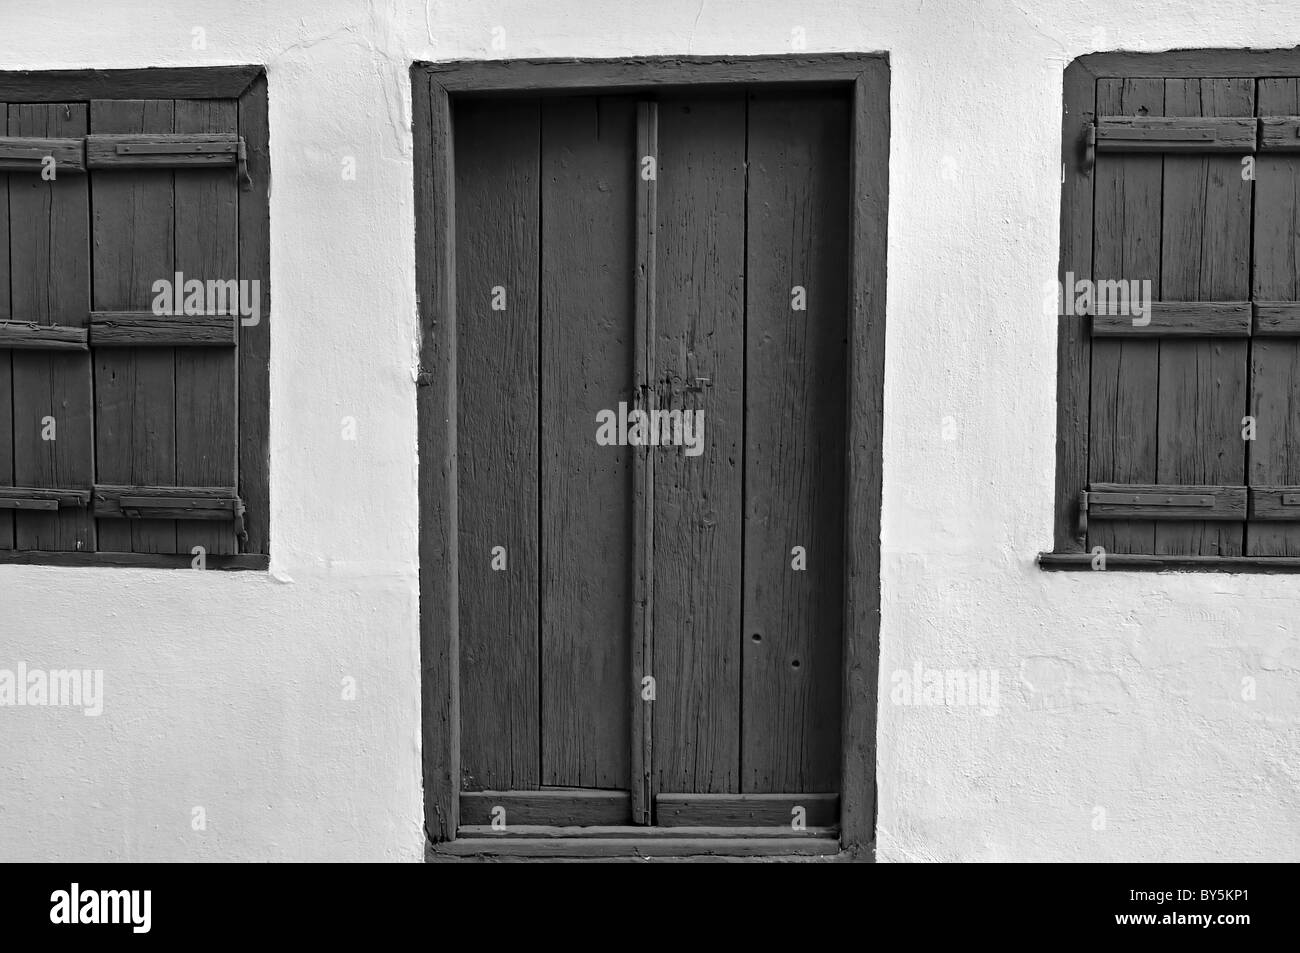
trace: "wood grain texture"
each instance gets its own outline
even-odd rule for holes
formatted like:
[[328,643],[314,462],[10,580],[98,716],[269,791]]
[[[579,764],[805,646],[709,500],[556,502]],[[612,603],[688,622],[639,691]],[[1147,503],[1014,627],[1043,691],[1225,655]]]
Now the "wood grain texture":
[[22,323],[4,324],[0,323],[0,348],[16,350],[67,351],[86,352],[89,348],[89,340],[88,331],[84,328],[71,328]]
[[854,85],[852,131],[852,191],[850,217],[849,377],[845,517],[843,691],[840,822],[842,843],[851,858],[872,859],[876,822],[876,753],[879,665],[882,486],[890,123],[890,69],[886,60],[867,63]]
[[[175,133],[162,135],[92,135],[85,139],[85,161],[89,168],[145,168],[236,167],[240,139],[236,133],[235,104],[234,99],[223,101],[199,100],[176,100],[192,115],[183,128],[179,123]],[[211,121],[200,121],[199,117],[206,115],[208,102],[212,104],[214,115]]]
[[1272,110],[1266,109],[1262,102],[1267,87],[1269,96],[1278,102],[1285,94],[1285,84],[1294,80],[1265,79],[1261,81],[1257,89],[1257,95],[1261,101],[1258,108],[1259,114],[1259,151],[1264,152],[1300,152],[1300,116],[1287,116],[1265,115]]
[[[452,123],[447,92],[416,67],[411,68],[412,88],[417,297],[420,323],[420,369],[417,390],[419,473],[420,642],[421,650],[422,754],[425,830],[433,843],[453,839],[459,821],[460,761],[460,652],[458,587],[459,557],[456,482],[457,459],[456,392],[455,250]],[[241,130],[244,122],[244,107],[241,101]],[[263,179],[254,177],[255,190]]]
[[[1137,571],[1142,572],[1185,571],[1263,574],[1285,574],[1300,573],[1300,557],[1272,556],[1243,556],[1233,557],[1120,554],[1107,556],[1105,572]],[[1037,560],[1040,568],[1047,571],[1099,572],[1093,566],[1093,557],[1088,553],[1067,554],[1040,553]]]
[[597,413],[632,399],[635,354],[633,308],[636,106],[631,99],[546,99],[541,106],[541,537],[542,579],[541,636],[541,784],[620,789],[628,786],[630,720],[636,698],[631,681],[632,448],[596,444]]
[[[1300,302],[1256,301],[1253,305],[1254,320],[1253,337],[1300,337]],[[1259,268],[1257,263],[1255,271],[1255,282],[1259,281]],[[1259,214],[1255,218],[1255,228],[1259,228]]]
[[[85,142],[83,138],[24,136],[0,136],[0,170],[23,171],[38,175],[44,167],[47,158],[54,159],[54,170],[60,175],[85,171]],[[77,104],[83,112],[85,104]]]
[[102,70],[0,71],[0,100],[29,103],[56,103],[102,99],[157,99],[172,98],[199,99],[224,99],[237,98],[259,79],[265,80],[265,68],[256,64],[231,66]]
[[654,465],[654,665],[657,693],[653,708],[653,792],[735,792],[740,790],[740,745],[742,585],[744,425],[744,351],[746,102],[742,95],[716,99],[666,99],[659,102],[658,197],[656,231],[655,409],[703,416],[702,453],[688,457],[681,447],[651,448]]
[[[850,109],[845,97],[750,96],[748,127],[749,172],[746,275],[745,513],[741,791],[793,792],[839,789],[843,601],[848,279],[847,245],[850,166]],[[792,310],[792,288],[806,288],[806,311]],[[792,548],[806,550],[807,570],[792,569]]]
[[[539,553],[538,338],[540,104],[534,101],[461,103],[455,106],[456,297],[459,563],[462,789],[520,790],[537,787],[540,780]],[[493,570],[494,547],[505,549],[506,570]],[[492,309],[497,288],[503,289],[505,310]]]
[[[1116,313],[1092,315],[1091,328],[1093,337],[1124,337],[1245,338],[1252,334],[1252,306],[1250,302],[1180,302],[1166,301],[1149,303],[1146,314],[1139,316]],[[1147,322],[1135,325],[1135,320]]]
[[780,840],[819,840],[834,836],[834,831],[820,826],[797,832],[787,827],[736,826],[728,827],[701,826],[653,827],[522,825],[503,831],[490,826],[474,825],[462,825],[457,834],[467,838],[527,839],[551,841],[562,840],[592,841],[614,839],[654,842],[686,840],[731,840],[744,837],[759,841]]
[[[151,312],[91,311],[91,339],[94,347],[234,347],[237,343],[238,318],[233,315],[158,315]],[[212,395],[228,400],[230,411],[234,408],[233,372],[228,387]],[[232,353],[223,361],[233,369],[234,358]],[[183,355],[177,353],[178,366],[184,357],[192,359],[195,354]],[[191,272],[185,272],[186,280],[190,278]],[[178,228],[182,221],[178,215]],[[178,254],[182,249],[178,241]]]
[[1246,517],[1247,494],[1245,486],[1191,485],[1094,484],[1088,493],[1089,519],[1224,520],[1242,520]]
[[[1300,184],[1300,154],[1265,154],[1257,156],[1255,171],[1252,295],[1257,302],[1256,333],[1262,335],[1251,344],[1251,387],[1249,412],[1256,420],[1255,440],[1248,444],[1248,483],[1255,485],[1300,484],[1300,420],[1294,410],[1300,403],[1300,340],[1268,337],[1267,330],[1300,327],[1293,319],[1300,310]],[[1246,556],[1300,556],[1300,526],[1253,519],[1246,528]],[[1258,113],[1300,113],[1300,79],[1267,78],[1258,81]]]
[[[11,307],[18,316],[41,326],[58,326],[84,333],[90,304],[90,271],[88,182],[84,175],[60,175],[56,165],[54,181],[46,181],[39,175],[9,175]],[[94,481],[93,414],[90,354],[80,351],[21,351],[13,353],[13,409],[14,477],[16,484],[37,487],[85,487]],[[69,509],[51,513],[23,513],[15,518],[16,549],[91,552],[96,548],[94,526],[86,509]],[[86,134],[88,117],[86,104],[9,105],[8,127],[12,134],[65,139]]]
[[[1090,482],[1157,483],[1157,393],[1160,343],[1156,340],[1124,339],[1092,340],[1088,475]],[[1150,281],[1153,294],[1160,286],[1162,156],[1118,154],[1098,156],[1093,176],[1095,181],[1092,279],[1098,282],[1115,280]],[[1096,83],[1096,107],[1099,113],[1158,116],[1164,113],[1164,83],[1157,80],[1102,79]],[[1156,530],[1150,521],[1105,522],[1089,527],[1087,547],[1101,546],[1108,553],[1154,552]]]
[[[1244,485],[1246,449],[1240,431],[1247,404],[1248,344],[1243,340],[1211,339],[1181,340],[1167,339],[1160,341],[1156,484]],[[1189,156],[1178,154],[1164,157],[1160,299],[1170,301],[1247,301],[1250,285],[1252,185],[1242,177],[1240,159],[1233,156]],[[1165,114],[1173,116],[1238,116],[1254,114],[1254,83],[1246,79],[1165,80]],[[1165,521],[1155,527],[1156,553],[1235,556],[1243,554],[1243,524],[1229,522]]]
[[665,794],[656,798],[656,815],[660,825],[667,827],[775,828],[790,833],[792,824],[798,816],[797,809],[803,808],[802,821],[808,829],[835,827],[838,821],[838,795],[827,793],[789,794],[768,794],[719,795]]
[[449,90],[482,93],[512,91],[528,92],[542,87],[551,91],[600,89],[627,92],[685,86],[729,86],[765,83],[807,84],[816,83],[851,84],[865,66],[885,59],[879,54],[833,53],[816,55],[768,55],[731,57],[695,56],[639,57],[614,60],[576,59],[531,59],[484,61],[458,61],[416,64]]
[[57,506],[87,506],[90,500],[90,491],[86,489],[61,488],[55,489],[36,487],[16,487],[2,486],[0,490],[0,501],[39,501],[54,502]]
[[523,792],[468,792],[460,795],[461,825],[492,825],[496,808],[505,809],[504,820],[508,832],[521,825],[553,825],[564,827],[627,825],[631,823],[630,794],[626,791],[560,789]]
[[[97,478],[109,483],[163,485],[176,482],[175,351],[170,348],[101,349],[94,354]],[[173,175],[170,171],[91,171],[93,195],[93,309],[99,311],[149,310],[154,296],[152,285],[158,279],[173,280],[175,223]],[[92,101],[90,115],[91,131],[107,133],[170,133],[174,127],[174,103],[169,100]],[[99,524],[99,550],[115,552],[177,553],[176,525],[171,521],[145,520]]]
[[1253,49],[1184,49],[1156,53],[1122,52],[1093,53],[1080,57],[1074,62],[1083,64],[1098,77],[1165,78],[1187,78],[1235,76],[1244,77],[1268,77],[1300,73],[1300,46],[1289,49],[1257,50]]
[[591,838],[557,837],[496,838],[488,837],[467,837],[433,847],[436,853],[457,856],[520,856],[553,858],[638,856],[642,857],[745,856],[837,855],[840,851],[839,840],[832,835],[826,836],[765,838],[745,836],[703,838],[693,837],[595,837]]
[[[0,337],[0,488],[14,485],[13,462],[13,419],[12,352]],[[9,175],[0,171],[0,235],[0,324],[12,318],[10,305],[11,283],[9,225]],[[14,548],[14,520],[12,512],[0,512],[0,554]],[[0,133],[7,133],[8,117],[8,105],[0,102]]]
[[[653,769],[653,701],[642,697],[641,686],[653,669],[654,576],[652,571],[654,544],[654,472],[655,456],[642,447],[633,454],[633,575],[632,640],[630,662],[631,683],[636,691],[630,723],[630,779],[633,822],[645,826],[653,821],[652,773]],[[657,401],[652,383],[655,367],[657,266],[656,240],[658,211],[657,177],[643,174],[645,157],[658,157],[658,103],[649,100],[637,103],[635,261],[633,317],[635,356],[634,360],[635,406],[640,410],[652,409]]]
[[[1057,552],[1080,551],[1086,539],[1078,532],[1077,501],[1088,480],[1092,345],[1089,320],[1084,315],[1058,313],[1056,470],[1053,543]],[[1058,280],[1063,286],[1069,276],[1090,276],[1093,272],[1093,203],[1095,164],[1086,162],[1081,143],[1094,117],[1096,105],[1096,78],[1076,61],[1065,70],[1062,133],[1063,176],[1060,218],[1061,257]]]
[[1294,522],[1300,520],[1300,484],[1287,486],[1253,486],[1249,488],[1249,519],[1254,520],[1264,520]]
[[[183,485],[237,485],[238,412],[237,353],[225,346],[235,344],[238,318],[231,316],[181,315],[185,332],[194,345],[211,340],[214,346],[180,347],[175,351],[176,483]],[[175,267],[188,281],[230,281],[239,278],[239,188],[234,176],[217,168],[176,169],[175,174]],[[238,108],[236,101],[175,101],[175,130],[177,134],[237,136]],[[200,546],[206,553],[233,554],[240,550],[234,527],[182,519],[176,525],[178,552],[187,553]],[[92,328],[92,340],[99,341],[99,328]]]
[[[96,552],[92,553],[30,551],[0,551],[0,564],[29,565],[41,565],[63,567],[124,568],[170,569],[194,571],[193,558],[190,554],[144,554]],[[206,571],[267,571],[269,562],[268,557],[260,554],[242,554],[227,556],[209,556],[206,561]]]
[[1098,116],[1096,132],[1096,151],[1101,152],[1151,152],[1163,154],[1229,152],[1239,155],[1253,152],[1256,144],[1256,120],[1252,117],[1203,117],[1198,114],[1194,117],[1182,116],[1145,117]]
[[240,280],[260,282],[260,321],[254,325],[240,325],[238,354],[238,484],[247,509],[245,552],[265,554],[270,552],[269,428],[270,414],[269,382],[271,302],[269,255],[270,239],[269,216],[270,167],[267,87],[264,73],[259,72],[238,100],[239,133],[245,140],[251,188],[239,192],[238,207],[239,257],[238,264]]

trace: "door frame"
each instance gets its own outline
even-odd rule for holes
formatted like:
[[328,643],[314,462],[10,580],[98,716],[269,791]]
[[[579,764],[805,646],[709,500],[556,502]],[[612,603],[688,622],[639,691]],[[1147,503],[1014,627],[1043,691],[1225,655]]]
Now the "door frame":
[[470,95],[724,90],[835,87],[852,91],[848,401],[847,405],[840,799],[840,847],[851,856],[871,860],[875,844],[876,786],[875,765],[879,654],[883,399],[890,108],[889,60],[886,54],[836,53],[810,55],[653,57],[604,60],[517,60],[417,62],[412,67],[416,279],[421,348],[417,384],[420,536],[419,559],[423,785],[426,834],[432,843],[455,840],[458,825],[460,777],[458,571],[454,184],[451,98]]

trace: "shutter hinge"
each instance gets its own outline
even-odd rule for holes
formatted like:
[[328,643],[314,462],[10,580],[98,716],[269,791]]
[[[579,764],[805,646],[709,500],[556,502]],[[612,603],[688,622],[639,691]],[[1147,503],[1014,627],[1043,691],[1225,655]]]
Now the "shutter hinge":
[[417,367],[416,380],[417,386],[422,387],[430,386],[433,381],[433,374],[423,368],[423,364]]
[[1078,534],[1080,539],[1086,539],[1088,531],[1088,492],[1086,489],[1080,492],[1079,506],[1078,527]]

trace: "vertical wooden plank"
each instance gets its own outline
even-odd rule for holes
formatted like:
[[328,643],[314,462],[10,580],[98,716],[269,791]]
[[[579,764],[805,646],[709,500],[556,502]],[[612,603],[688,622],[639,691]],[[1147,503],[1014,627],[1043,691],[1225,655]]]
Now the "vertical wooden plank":
[[[456,291],[459,566],[461,649],[462,787],[466,790],[514,790],[538,787],[540,757],[539,582],[538,312],[539,234],[539,103],[534,101],[465,101],[455,106]],[[493,568],[504,549],[505,570]]]
[[629,781],[629,759],[632,554],[632,455],[630,447],[597,445],[596,416],[631,401],[634,390],[635,149],[637,104],[628,98],[545,99],[541,108],[541,480],[542,609],[541,614],[542,783],[548,785],[623,789]]
[[[234,486],[237,482],[237,424],[238,402],[236,352],[228,349],[178,348],[175,353],[176,397],[176,483],[183,486]],[[238,278],[238,185],[230,168],[176,170],[175,175],[175,268],[189,280],[229,282]],[[238,127],[237,104],[232,100],[178,100],[175,104],[175,132],[180,133],[235,133]],[[231,554],[239,551],[232,523],[176,521],[178,552],[189,554],[196,546],[211,554]]]
[[655,356],[658,409],[704,417],[697,455],[687,455],[682,447],[650,448],[654,461],[654,619],[653,792],[727,793],[740,791],[740,747],[742,583],[739,555],[743,548],[745,201],[746,102],[743,95],[714,99],[669,99],[658,103],[659,125]]
[[[751,96],[748,125],[748,196],[746,312],[744,635],[742,734],[742,790],[757,792],[835,791],[839,785],[840,745],[847,338],[847,229],[849,197],[849,109],[843,96]],[[793,547],[804,547],[808,569],[794,570]],[[804,288],[807,310],[793,310],[795,288]]]
[[269,274],[269,201],[270,179],[268,102],[266,76],[261,75],[251,83],[238,102],[239,134],[245,139],[251,188],[238,193],[239,276],[242,281],[259,281],[260,317],[256,324],[240,325],[238,355],[238,486],[246,507],[245,525],[248,538],[243,547],[247,553],[269,554],[269,375],[271,304]]
[[[97,477],[100,482],[145,485],[174,485],[176,477],[175,348],[102,348],[94,351],[95,376]],[[174,279],[174,204],[173,173],[169,170],[113,170],[91,171],[93,196],[93,294],[95,310],[150,310],[154,297],[153,282]],[[92,133],[170,133],[174,131],[174,103],[170,100],[95,100],[90,104]],[[174,520],[99,520],[99,550],[110,552],[175,553],[177,536]]]
[[[634,592],[630,670],[632,687],[630,729],[631,807],[634,824],[649,825],[653,820],[652,774],[653,770],[653,700],[643,698],[643,679],[650,676],[653,666],[654,575],[652,571],[654,544],[654,458],[645,447],[633,450],[633,578]],[[644,412],[656,406],[653,383],[655,372],[657,256],[656,239],[658,209],[657,176],[648,174],[649,165],[658,161],[658,103],[644,100],[637,105],[637,137],[635,158],[636,192],[634,307],[635,406]]]
[[[417,391],[420,527],[419,531],[423,781],[426,832],[433,841],[452,840],[458,825],[460,778],[460,675],[458,569],[455,291],[454,162],[449,96],[420,66],[412,66],[413,138],[417,297],[421,334],[420,369]],[[241,241],[241,260],[246,257],[246,242]],[[246,118],[241,100],[241,129]]]
[[[37,172],[9,176],[11,304],[15,319],[39,324],[84,327],[88,324],[90,296],[87,181],[84,174],[61,173],[55,166],[55,180],[47,181]],[[14,484],[39,487],[88,487],[94,482],[93,429],[90,356],[85,353],[18,352],[13,353],[13,406]],[[15,548],[22,550],[92,552],[95,548],[93,522],[87,509],[65,508],[53,513],[15,513]],[[87,133],[87,109],[84,103],[68,104],[12,105],[8,108],[10,136],[77,138]]]
[[[1160,342],[1158,412],[1158,484],[1242,485],[1245,481],[1245,448],[1240,426],[1247,407],[1248,342],[1240,339],[1167,339]],[[1251,183],[1243,179],[1239,155],[1169,155],[1164,158],[1161,296],[1164,300],[1246,301],[1250,291]],[[1169,116],[1254,116],[1254,81],[1247,79],[1178,79],[1165,81],[1165,114]],[[1160,521],[1156,527],[1156,554],[1241,556],[1244,524],[1228,521]]]
[[846,460],[844,691],[841,773],[840,821],[842,846],[867,860],[871,857],[866,848],[875,842],[876,784],[875,765],[879,659],[880,596],[880,529],[882,506],[883,387],[885,352],[886,267],[890,133],[890,74],[887,60],[873,61],[854,82],[852,184],[850,215],[849,387]]
[[[1300,405],[1300,340],[1262,337],[1251,341],[1251,414],[1256,418],[1256,439],[1248,444],[1249,483],[1259,485],[1300,485],[1300,420],[1293,409]],[[1256,300],[1299,301],[1300,293],[1300,156],[1263,153],[1256,156],[1253,252],[1253,296]],[[1246,554],[1254,556],[1300,556],[1300,523],[1250,521],[1246,531]],[[1258,115],[1300,115],[1300,79],[1265,78],[1258,81]]]
[[[1090,482],[1157,483],[1157,394],[1159,342],[1151,340],[1097,339],[1092,341],[1090,434],[1088,444]],[[1162,160],[1160,155],[1098,154],[1095,172],[1093,281],[1150,281],[1153,295],[1160,286]],[[1100,79],[1097,83],[1097,112],[1104,115],[1164,115],[1164,83],[1159,80]],[[1089,527],[1087,545],[1113,553],[1153,553],[1155,542],[1154,522],[1136,521],[1094,521]]]
[[[1092,346],[1087,316],[1063,310],[1058,314],[1057,447],[1056,497],[1054,511],[1054,548],[1056,552],[1078,552],[1084,548],[1085,536],[1080,529],[1078,506],[1081,492],[1086,488],[1088,469],[1089,412]],[[1094,165],[1086,164],[1082,144],[1096,113],[1096,78],[1077,60],[1065,69],[1062,133],[1063,174],[1061,216],[1061,255],[1058,279],[1063,288],[1070,276],[1089,277],[1092,273]]]
[[[0,486],[14,486],[12,382],[12,350],[0,348]],[[10,228],[9,199],[9,173],[0,173],[0,233],[0,322],[11,319],[10,300],[11,293],[9,232]],[[14,549],[14,514],[0,511],[0,551]],[[7,136],[8,105],[0,102],[0,131]]]

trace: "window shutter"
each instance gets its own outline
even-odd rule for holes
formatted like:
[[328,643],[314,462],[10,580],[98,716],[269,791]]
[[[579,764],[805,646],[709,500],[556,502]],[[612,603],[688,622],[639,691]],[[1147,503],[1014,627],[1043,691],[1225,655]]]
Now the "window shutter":
[[[13,491],[0,501],[0,512],[12,515],[12,549],[87,553],[95,549],[94,525],[86,504],[93,479],[91,365],[86,332],[89,317],[90,251],[88,240],[89,195],[78,146],[89,128],[85,103],[62,104],[9,104],[6,108],[6,135],[9,139],[8,212],[10,325],[0,329],[0,364],[10,364],[12,393],[9,421],[9,443]],[[55,179],[44,178],[41,159],[31,152],[55,156]],[[0,537],[7,526],[0,517]]]
[[[94,100],[91,104],[91,136],[87,141],[87,161],[94,193],[95,276],[91,344],[96,365],[95,394],[98,473],[94,505],[104,548],[122,552],[191,553],[196,546],[211,554],[238,553],[236,510],[117,506],[106,487],[131,487],[140,501],[166,497],[168,488],[186,487],[191,504],[208,495],[229,499],[236,484],[236,356],[231,344],[236,318],[214,318],[202,313],[156,317],[154,282],[165,279],[182,298],[190,282],[225,282],[238,276],[238,181],[229,168],[238,166],[237,111],[234,101],[143,100],[123,101]],[[201,308],[205,313],[212,304],[204,293]]]
[[1219,556],[1241,555],[1247,506],[1245,443],[1240,432],[1248,388],[1249,344],[1255,317],[1250,301],[1251,183],[1241,175],[1241,156],[1256,151],[1254,81],[1237,79],[1100,79],[1097,88],[1099,114],[1091,144],[1095,152],[1094,281],[1148,281],[1157,303],[1135,324],[1133,315],[1095,314],[1092,319],[1092,385],[1089,444],[1089,489],[1083,501],[1089,544],[1111,552]]
[[[1300,507],[1294,502],[1300,492],[1300,400],[1300,304],[1296,223],[1300,215],[1300,154],[1295,151],[1300,145],[1294,116],[1300,115],[1300,80],[1268,78],[1259,80],[1259,115],[1292,118],[1262,119],[1262,149],[1256,161],[1253,288],[1257,312],[1256,335],[1252,343],[1251,415],[1255,417],[1255,440],[1248,443],[1251,518],[1247,534],[1247,554],[1262,556],[1300,556]],[[1290,142],[1290,151],[1281,151]]]
[[[240,280],[262,272],[254,203],[241,223],[240,195],[252,186],[237,99],[151,99],[5,105],[0,116],[0,169],[8,180],[0,195],[0,298],[0,550],[140,554],[237,554],[247,538],[245,504],[239,493]],[[263,413],[255,410],[253,440],[259,446]],[[258,321],[265,320],[266,291],[258,289]],[[265,333],[259,328],[254,349],[263,360]],[[254,246],[241,262],[241,234]]]

